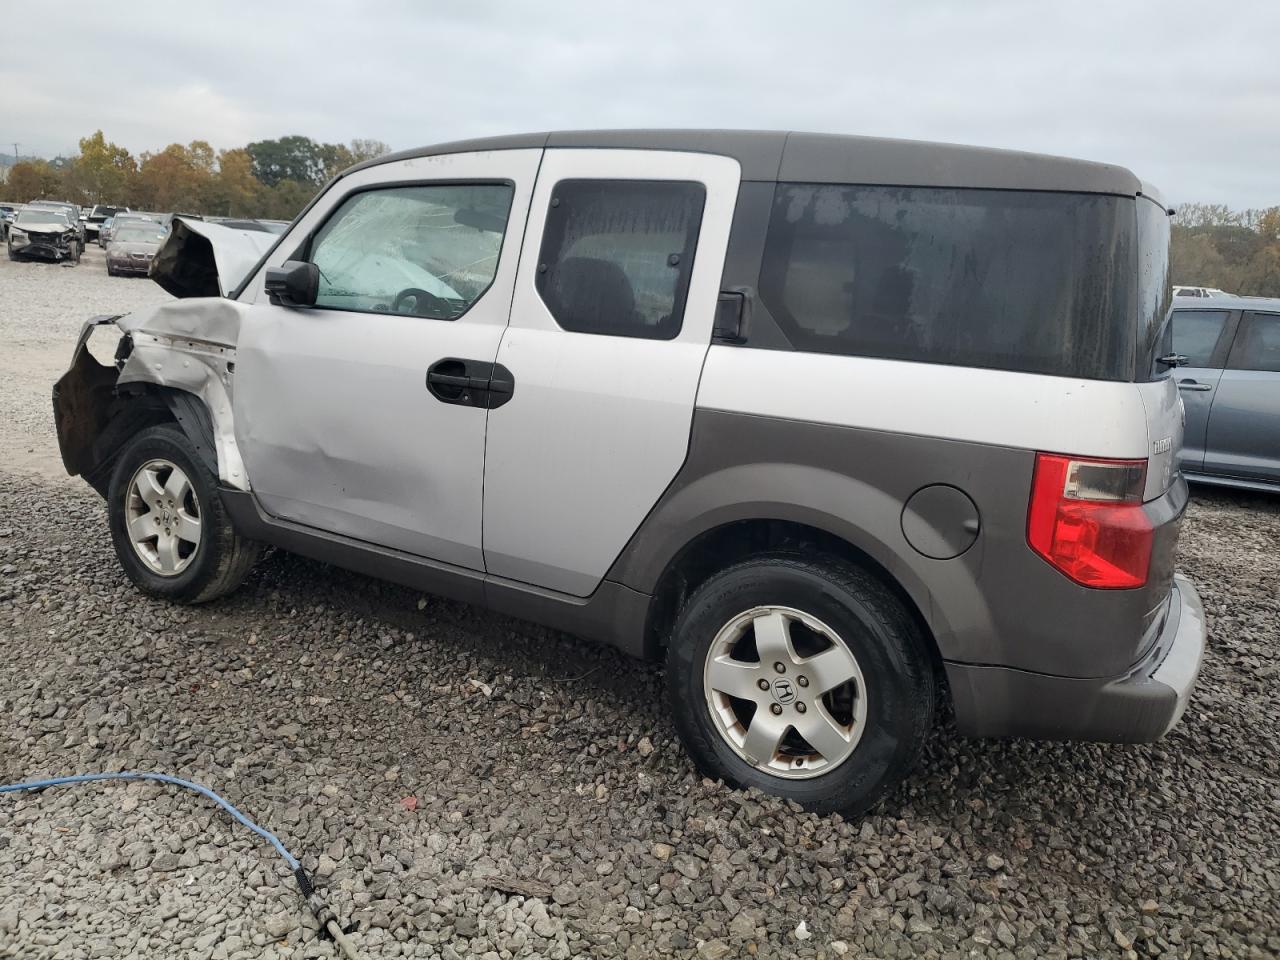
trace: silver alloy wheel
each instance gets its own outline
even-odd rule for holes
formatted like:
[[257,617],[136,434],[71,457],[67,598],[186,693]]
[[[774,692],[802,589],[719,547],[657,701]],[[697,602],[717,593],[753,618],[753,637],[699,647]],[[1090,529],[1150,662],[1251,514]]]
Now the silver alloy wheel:
[[739,757],[763,772],[789,779],[806,779],[826,774],[852,755],[866,727],[867,691],[857,659],[836,632],[816,618],[792,607],[763,606],[744,611],[722,627],[711,644],[704,667],[704,691],[715,729]]
[[175,576],[185,570],[195,556],[201,539],[202,527],[199,503],[190,480],[180,467],[168,460],[154,459],[142,465],[133,476],[126,491],[125,520],[129,538],[137,554],[151,571],[162,576]]

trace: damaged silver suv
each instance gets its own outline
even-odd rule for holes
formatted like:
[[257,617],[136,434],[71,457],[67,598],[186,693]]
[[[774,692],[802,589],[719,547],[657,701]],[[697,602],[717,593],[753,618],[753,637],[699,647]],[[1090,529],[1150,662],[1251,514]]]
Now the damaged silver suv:
[[[1141,741],[1163,737],[1184,711],[1200,666],[1206,632],[1197,593],[1173,568],[1187,487],[1177,468],[1183,413],[1161,344],[1169,306],[1167,211],[1154,191],[1117,166],[938,144],[801,134],[639,131],[541,134],[435,146],[360,164],[335,179],[279,238],[177,219],[150,275],[182,300],[135,314],[91,320],[54,398],[64,463],[108,499],[110,533],[124,571],[143,592],[185,603],[211,600],[237,587],[265,543],[665,659],[670,708],[691,755],[709,776],[782,794],[816,810],[864,811],[911,768],[944,697],[970,735]],[[84,346],[93,328],[119,327],[115,364],[98,363]]]

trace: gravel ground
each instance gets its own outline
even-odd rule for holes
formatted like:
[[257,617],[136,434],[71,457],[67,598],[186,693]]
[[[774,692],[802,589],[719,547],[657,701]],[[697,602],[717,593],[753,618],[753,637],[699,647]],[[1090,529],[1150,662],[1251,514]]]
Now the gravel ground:
[[[804,814],[773,798],[730,790],[695,776],[663,712],[659,672],[566,636],[273,552],[232,599],[190,610],[143,599],[125,584],[109,549],[102,504],[90,491],[57,476],[47,396],[83,318],[164,298],[150,282],[107,278],[94,252],[76,269],[0,262],[0,646],[0,782],[64,773],[131,768],[170,772],[209,784],[275,832],[315,871],[366,957],[823,957],[1272,957],[1280,955],[1280,709],[1275,692],[1280,665],[1280,498],[1198,493],[1184,528],[1181,561],[1204,597],[1213,645],[1185,720],[1162,744],[1135,747],[966,741],[941,728],[916,775],[874,814],[856,822]],[[0,798],[0,957],[330,957],[334,951],[304,916],[286,869],[273,852],[197,797],[150,785],[97,785]]]

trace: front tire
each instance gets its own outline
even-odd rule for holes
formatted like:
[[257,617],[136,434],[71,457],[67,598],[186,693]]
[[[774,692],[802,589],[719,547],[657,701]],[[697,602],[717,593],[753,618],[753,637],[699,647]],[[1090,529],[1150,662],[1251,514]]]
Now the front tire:
[[912,769],[933,723],[935,682],[931,656],[919,626],[895,595],[870,573],[836,557],[775,554],[752,558],[715,575],[696,590],[679,613],[667,654],[666,683],[676,726],[690,754],[704,774],[738,787],[754,787],[795,801],[811,811],[860,814],[871,807]]
[[143,593],[182,603],[201,603],[229,594],[240,584],[260,554],[260,545],[236,534],[217,491],[216,477],[204,464],[181,429],[169,423],[144,429],[125,445],[113,468],[108,489],[108,519],[114,548],[125,573]]

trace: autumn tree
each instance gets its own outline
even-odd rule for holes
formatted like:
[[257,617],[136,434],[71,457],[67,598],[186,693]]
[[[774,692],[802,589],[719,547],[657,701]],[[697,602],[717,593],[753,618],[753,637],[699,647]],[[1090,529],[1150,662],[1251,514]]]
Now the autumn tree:
[[213,170],[213,152],[211,147],[203,141],[195,141],[191,145],[171,144],[157,154],[143,153],[135,181],[130,204],[136,209],[193,213],[200,212],[209,193]]
[[38,199],[60,199],[62,182],[61,175],[47,161],[41,160],[16,162],[10,169],[8,179],[4,186],[3,196],[7,200],[23,203]]
[[126,149],[106,140],[102,131],[98,130],[94,134],[79,141],[80,153],[63,176],[68,193],[85,203],[121,203],[138,165]]
[[252,158],[248,151],[241,148],[219,152],[217,162],[217,172],[212,177],[206,199],[206,213],[220,216],[237,217],[254,217],[260,215],[264,186],[254,177]]
[[1280,297],[1280,207],[1236,211],[1219,204],[1191,204],[1179,207],[1172,230],[1171,253],[1171,272],[1175,284],[1212,286],[1235,294]]

